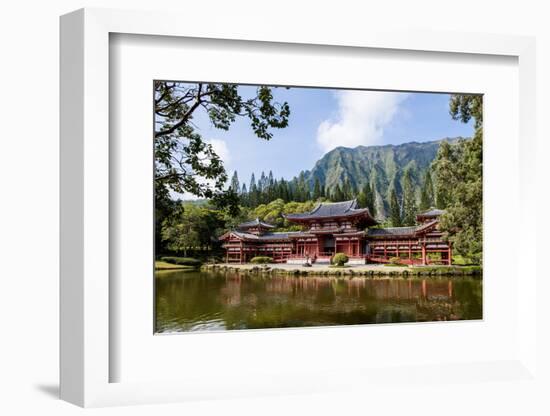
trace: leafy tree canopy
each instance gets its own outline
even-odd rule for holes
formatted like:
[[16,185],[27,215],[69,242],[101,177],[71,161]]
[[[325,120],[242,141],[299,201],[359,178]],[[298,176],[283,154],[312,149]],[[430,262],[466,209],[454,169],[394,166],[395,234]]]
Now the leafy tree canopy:
[[226,130],[240,117],[247,118],[255,135],[261,139],[268,140],[272,138],[272,129],[287,128],[290,111],[288,103],[278,103],[274,101],[272,90],[269,86],[258,86],[255,95],[250,98],[242,98],[237,85],[231,84],[198,83],[192,84],[168,81],[156,81],[154,85],[155,138],[155,181],[156,195],[164,195],[159,189],[166,189],[179,193],[187,192],[199,197],[211,199],[217,206],[229,208],[234,214],[238,209],[238,199],[236,190],[231,187],[225,191],[225,184],[228,178],[221,159],[212,146],[200,134],[193,123],[193,118],[197,110],[201,109],[205,111],[211,123],[215,128]]
[[298,230],[302,227],[293,223],[288,222],[284,217],[285,214],[302,213],[310,211],[314,208],[317,203],[318,202],[310,200],[305,202],[295,202],[295,201],[286,203],[281,199],[277,199],[267,204],[261,204],[253,210],[249,216],[251,218],[258,218],[262,220],[276,225],[279,230]]
[[477,129],[482,127],[483,121],[483,95],[469,95],[453,94],[450,99],[449,108],[449,112],[454,120],[459,120],[467,124],[473,117],[474,121],[474,127]]
[[219,233],[224,224],[221,212],[208,206],[200,206],[189,203],[180,203],[169,216],[164,219],[161,230],[161,238],[165,242],[168,249],[176,253],[183,253],[186,257],[189,249],[204,249],[209,250],[214,242],[211,238]]
[[440,229],[445,231],[452,242],[455,252],[476,262],[480,263],[482,259],[483,226],[482,219],[482,170],[483,166],[482,157],[483,131],[482,95],[453,95],[450,101],[450,112],[454,119],[467,122],[473,118],[475,127],[474,137],[470,140],[462,140],[453,145],[442,143],[433,165],[436,178],[436,202],[438,206],[447,210],[441,219]]

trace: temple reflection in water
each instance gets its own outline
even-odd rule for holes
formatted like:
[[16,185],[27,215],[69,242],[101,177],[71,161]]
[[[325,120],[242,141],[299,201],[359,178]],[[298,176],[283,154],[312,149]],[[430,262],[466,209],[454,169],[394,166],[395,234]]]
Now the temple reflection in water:
[[461,278],[456,280],[443,278],[431,279],[380,279],[302,276],[254,276],[229,273],[194,272],[190,273],[169,273],[157,278],[157,332],[175,332],[205,330],[223,330],[361,324],[482,319],[482,280]]

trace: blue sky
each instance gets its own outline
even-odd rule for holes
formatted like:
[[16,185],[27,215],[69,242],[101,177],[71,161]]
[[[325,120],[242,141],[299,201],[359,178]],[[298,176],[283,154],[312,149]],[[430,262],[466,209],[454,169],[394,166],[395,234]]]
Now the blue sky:
[[[291,111],[288,128],[273,131],[273,138],[268,142],[254,136],[247,118],[238,119],[228,131],[219,130],[211,126],[204,111],[196,114],[193,121],[201,136],[211,143],[222,158],[230,176],[237,169],[240,182],[248,185],[252,171],[258,178],[263,170],[267,174],[271,169],[276,178],[290,179],[303,170],[311,169],[324,154],[338,146],[353,147],[364,145],[398,144],[413,141],[421,142],[459,136],[470,137],[473,133],[473,125],[452,120],[448,112],[449,94],[388,92],[301,88],[275,88],[274,97],[277,102],[288,101]],[[255,92],[255,87],[241,86],[240,91],[243,96],[249,96]]]

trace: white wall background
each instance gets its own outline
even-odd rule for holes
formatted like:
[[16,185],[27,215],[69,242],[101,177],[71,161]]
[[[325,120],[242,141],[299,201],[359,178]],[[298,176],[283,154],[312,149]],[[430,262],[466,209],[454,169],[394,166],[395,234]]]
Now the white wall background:
[[[550,13],[545,10],[546,1],[490,1],[468,0],[456,1],[392,0],[372,2],[347,0],[333,1],[299,2],[295,0],[251,1],[90,0],[86,1],[52,0],[14,0],[3,3],[0,12],[0,117],[2,121],[0,161],[0,320],[0,413],[6,415],[29,414],[75,414],[83,411],[56,399],[58,370],[58,63],[58,16],[81,7],[104,7],[177,10],[189,13],[190,19],[201,19],[208,25],[215,24],[217,19],[246,16],[247,25],[235,25],[236,32],[263,25],[277,25],[283,32],[288,25],[298,26],[320,25],[330,31],[344,27],[386,23],[391,26],[431,28],[441,30],[537,35],[539,170],[537,178],[541,196],[540,219],[548,219],[543,202],[548,200],[548,169],[547,156],[550,152],[550,101],[546,98],[550,92]],[[548,402],[539,401],[545,392],[499,383],[475,388],[457,383],[452,395],[435,384],[430,390],[414,390],[395,398],[390,388],[384,397],[369,397],[368,391],[360,397],[342,393],[320,396],[265,398],[242,400],[91,410],[101,415],[148,414],[155,412],[181,415],[226,414],[353,414],[358,413],[401,414],[413,408],[423,414],[548,414]],[[549,375],[547,355],[550,350],[548,333],[541,333],[544,348],[539,357]],[[540,288],[539,317],[546,314],[543,293],[548,293],[549,283],[543,282]],[[550,234],[548,223],[541,223],[539,235]],[[548,247],[540,238],[539,250]]]

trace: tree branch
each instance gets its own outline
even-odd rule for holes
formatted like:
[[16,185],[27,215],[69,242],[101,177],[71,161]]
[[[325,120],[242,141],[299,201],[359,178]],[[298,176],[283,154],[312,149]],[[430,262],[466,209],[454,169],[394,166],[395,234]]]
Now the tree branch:
[[201,93],[203,84],[199,84],[198,90],[197,99],[195,103],[185,112],[180,120],[176,123],[167,129],[155,132],[155,138],[161,137],[172,133],[185,124],[188,120],[192,114],[202,103],[202,98],[206,96],[210,95],[214,92],[212,91],[203,94]]

